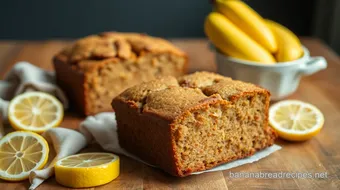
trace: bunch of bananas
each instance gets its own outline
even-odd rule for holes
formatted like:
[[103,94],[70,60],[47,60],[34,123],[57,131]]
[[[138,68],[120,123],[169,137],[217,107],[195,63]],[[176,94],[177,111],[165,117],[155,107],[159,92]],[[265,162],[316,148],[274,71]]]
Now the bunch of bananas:
[[287,28],[273,21],[264,19],[256,12],[246,4],[239,0],[216,0],[214,4],[215,10],[207,16],[204,26],[206,34],[210,40],[220,51],[229,56],[237,58],[256,62],[266,64],[274,64],[278,62],[283,62],[292,61],[300,58],[303,54],[302,46],[298,38]]

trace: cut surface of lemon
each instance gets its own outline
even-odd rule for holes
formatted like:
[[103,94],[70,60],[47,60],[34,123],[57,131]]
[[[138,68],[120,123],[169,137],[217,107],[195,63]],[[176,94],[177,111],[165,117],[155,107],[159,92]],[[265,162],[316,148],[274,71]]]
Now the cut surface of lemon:
[[33,132],[42,133],[47,130],[54,127],[58,126],[61,122],[63,118],[64,112],[63,107],[59,100],[53,96],[49,94],[41,92],[27,92],[17,96],[10,102],[8,110],[8,118],[13,128],[17,130],[31,131]]
[[323,126],[324,122],[324,117],[321,111],[316,107],[314,105],[297,100],[284,100],[286,101],[281,101],[271,106],[269,110],[269,122],[272,127],[277,131],[279,136],[284,139],[292,141],[302,141],[307,140],[318,134]]
[[84,153],[66,157],[58,161],[55,165],[55,173],[56,181],[62,185],[69,187],[76,188],[92,187],[102,185],[108,183],[114,179],[117,178],[120,172],[119,165],[120,165],[118,156],[110,153]]
[[43,168],[46,163],[48,159],[49,149],[48,144],[45,139],[41,136],[35,133],[22,131],[18,131],[7,134],[0,141],[0,178],[5,180],[12,181],[18,181],[22,180],[27,179],[31,171]]

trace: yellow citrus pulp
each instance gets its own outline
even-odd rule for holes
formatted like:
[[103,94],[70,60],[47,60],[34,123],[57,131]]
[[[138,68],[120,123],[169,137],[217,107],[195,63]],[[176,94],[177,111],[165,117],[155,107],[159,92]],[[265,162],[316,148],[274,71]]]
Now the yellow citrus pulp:
[[110,153],[85,153],[69,156],[58,161],[55,165],[55,173],[56,181],[62,185],[69,187],[76,188],[92,187],[102,185],[108,183],[114,179],[118,177],[120,171],[118,166],[120,165],[118,156]]
[[318,134],[323,126],[324,122],[324,117],[321,111],[317,108],[311,104],[296,100],[284,100],[286,101],[281,101],[271,106],[269,110],[269,122],[272,127],[277,131],[279,136],[284,139],[292,141],[303,141],[309,139]]
[[62,104],[53,96],[46,93],[40,92],[28,92],[17,96],[10,102],[8,110],[8,116],[10,123],[14,129],[19,130],[36,132],[41,133],[51,128],[58,126],[61,122],[63,118],[64,112]]
[[46,163],[48,159],[49,149],[48,144],[45,139],[41,136],[35,133],[22,131],[17,131],[8,134],[0,140],[0,178],[5,180],[12,181],[18,181],[23,180],[28,178],[30,172],[34,170],[43,168]]

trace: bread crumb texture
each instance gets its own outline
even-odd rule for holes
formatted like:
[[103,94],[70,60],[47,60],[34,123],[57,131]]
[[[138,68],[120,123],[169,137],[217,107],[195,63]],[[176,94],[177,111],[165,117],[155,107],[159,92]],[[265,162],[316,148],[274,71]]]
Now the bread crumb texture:
[[128,89],[115,98],[112,102],[112,106],[116,111],[120,144],[124,148],[150,163],[158,166],[170,174],[177,176],[186,176],[193,172],[205,170],[227,162],[252,155],[257,151],[272,145],[278,136],[268,125],[268,110],[270,94],[267,90],[252,84],[234,80],[217,74],[206,72],[198,72],[177,78],[173,77],[165,77],[138,85]]
[[127,88],[142,82],[151,80],[161,76],[181,76],[186,72],[187,62],[187,57],[185,53],[166,40],[142,34],[131,33],[106,32],[96,35],[88,36],[77,41],[64,49],[54,57],[54,62],[56,70],[58,84],[66,91],[72,102],[76,102],[86,115],[94,114],[99,112],[111,110],[110,101],[116,96]]

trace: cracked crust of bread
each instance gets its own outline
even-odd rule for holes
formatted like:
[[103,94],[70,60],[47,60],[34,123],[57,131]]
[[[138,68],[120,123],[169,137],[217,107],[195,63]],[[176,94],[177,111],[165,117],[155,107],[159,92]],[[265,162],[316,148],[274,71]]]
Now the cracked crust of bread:
[[171,53],[180,56],[186,57],[186,54],[169,42],[161,38],[152,37],[145,34],[131,33],[106,32],[96,35],[91,35],[84,38],[80,39],[57,54],[54,59],[57,59],[63,62],[70,64],[76,69],[84,71],[94,69],[98,61],[105,60],[113,62],[118,62],[122,60],[135,60],[147,53]]
[[253,84],[233,80],[210,72],[196,72],[196,73],[177,78],[173,77],[162,78],[141,84],[128,89],[112,100],[112,106],[116,111],[119,139],[122,147],[149,163],[158,166],[168,173],[177,176],[185,176],[197,171],[205,170],[233,160],[249,156],[262,149],[273,144],[278,135],[268,125],[268,112],[270,92]]
[[149,36],[144,34],[111,32],[106,32],[96,35],[91,35],[78,40],[55,55],[53,59],[54,65],[56,71],[57,83],[66,93],[69,98],[76,108],[83,114],[88,115],[111,110],[110,101],[117,95],[127,88],[139,83],[151,80],[157,77],[169,75],[176,76],[181,76],[186,72],[188,61],[186,54],[169,42],[163,39]]

